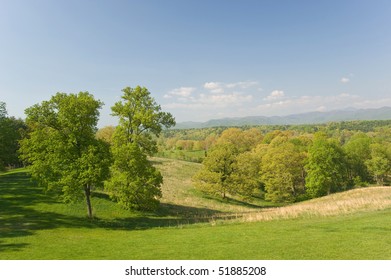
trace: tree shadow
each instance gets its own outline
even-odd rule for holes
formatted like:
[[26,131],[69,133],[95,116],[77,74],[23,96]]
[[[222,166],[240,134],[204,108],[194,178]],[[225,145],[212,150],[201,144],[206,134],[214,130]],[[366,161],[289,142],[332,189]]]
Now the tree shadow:
[[110,196],[108,194],[101,191],[95,191],[91,193],[91,198],[93,197],[106,200],[111,201]]
[[248,208],[257,209],[261,209],[279,207],[282,205],[259,205],[255,203],[252,203],[250,200],[246,201],[241,200],[231,197],[226,196],[225,198],[220,197],[218,196],[214,196],[205,194],[201,194],[203,198],[211,200],[228,205],[240,206]]
[[[30,244],[26,243],[11,243],[8,238],[14,238],[34,235],[37,231],[60,228],[102,228],[110,230],[144,230],[159,227],[175,227],[198,223],[205,223],[222,219],[230,219],[234,217],[212,209],[183,206],[166,203],[161,204],[159,210],[153,213],[140,213],[140,216],[132,216],[114,219],[101,218],[98,216],[91,220],[86,217],[68,215],[49,211],[36,210],[33,206],[37,204],[46,204],[53,205],[59,203],[56,199],[44,193],[42,189],[34,184],[27,173],[18,173],[4,174],[0,176],[0,252],[21,250]],[[101,199],[110,200],[108,195],[97,191],[93,196]]]
[[4,243],[0,241],[0,252],[3,251],[21,251],[30,244],[27,243],[23,243],[11,244],[1,244]]

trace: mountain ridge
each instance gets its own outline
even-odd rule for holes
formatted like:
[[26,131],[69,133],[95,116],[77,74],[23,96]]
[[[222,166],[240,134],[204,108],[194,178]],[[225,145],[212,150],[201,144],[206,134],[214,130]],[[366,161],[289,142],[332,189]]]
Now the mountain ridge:
[[273,116],[269,117],[265,116],[258,116],[236,117],[230,118],[214,119],[204,122],[195,122],[191,121],[178,123],[174,128],[175,129],[203,128],[223,126],[227,127],[232,126],[259,125],[288,125],[311,124],[318,124],[330,122],[362,120],[386,120],[391,119],[391,107],[385,106],[380,108],[360,109],[356,109],[351,107],[343,109],[323,112],[317,111],[296,114],[292,114],[281,116]]

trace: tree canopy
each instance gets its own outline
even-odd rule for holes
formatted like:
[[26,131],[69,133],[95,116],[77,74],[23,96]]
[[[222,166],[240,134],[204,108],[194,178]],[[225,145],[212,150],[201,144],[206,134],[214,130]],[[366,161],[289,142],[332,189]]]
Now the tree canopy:
[[115,129],[112,141],[113,141],[111,150],[114,158],[114,162],[110,169],[110,178],[105,184],[105,189],[109,192],[111,197],[118,201],[122,206],[128,209],[153,210],[158,206],[161,195],[161,191],[162,177],[159,171],[148,161],[147,156],[157,151],[157,145],[152,136],[158,136],[164,127],[168,128],[175,125],[175,121],[170,113],[162,112],[160,107],[150,95],[150,92],[145,88],[138,86],[134,89],[129,87],[123,89],[122,101],[117,102],[112,108],[113,115],[119,117],[119,124]]
[[0,101],[0,171],[5,170],[6,166],[9,167],[15,167],[20,165],[20,161],[18,157],[19,142],[22,138],[26,127],[24,121],[20,119],[16,119],[15,117],[8,116],[6,108],[6,103]]
[[121,97],[122,100],[117,102],[112,107],[112,115],[119,117],[119,124],[116,129],[116,138],[119,143],[137,143],[141,149],[148,154],[152,154],[157,151],[157,143],[153,140],[152,135],[159,136],[163,128],[168,128],[175,125],[175,120],[171,114],[166,112],[161,112],[161,106],[157,104],[153,97],[152,98],[147,88],[138,86],[134,88],[127,87],[122,90],[123,94]]
[[64,201],[73,201],[84,195],[86,201],[89,218],[93,216],[90,198],[92,188],[102,185],[105,178],[107,178],[110,161],[110,156],[107,143],[95,138],[96,128],[99,115],[99,110],[103,104],[87,92],[81,92],[77,94],[56,93],[49,101],[44,101],[25,110],[28,129],[27,137],[22,140],[20,149],[21,157],[25,162],[29,163],[32,176],[42,185],[48,189],[61,190]]

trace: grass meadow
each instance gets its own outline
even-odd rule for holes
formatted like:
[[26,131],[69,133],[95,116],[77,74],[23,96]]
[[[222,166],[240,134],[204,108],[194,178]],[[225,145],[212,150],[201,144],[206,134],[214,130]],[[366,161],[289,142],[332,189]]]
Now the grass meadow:
[[86,215],[86,209],[84,201],[72,204],[59,203],[51,194],[46,194],[29,179],[28,170],[22,169],[0,174],[0,259],[94,259],[237,259],[274,259],[281,260],[304,259],[391,259],[391,187],[377,187],[358,189],[292,205],[282,206],[259,200],[244,203],[232,198],[225,202],[198,193],[191,185],[191,176],[200,168],[199,164],[177,160],[153,158],[154,163],[162,172],[164,177],[163,196],[160,209],[153,213],[144,213],[125,211],[111,201],[105,193],[97,190],[93,195],[94,220],[89,220]]

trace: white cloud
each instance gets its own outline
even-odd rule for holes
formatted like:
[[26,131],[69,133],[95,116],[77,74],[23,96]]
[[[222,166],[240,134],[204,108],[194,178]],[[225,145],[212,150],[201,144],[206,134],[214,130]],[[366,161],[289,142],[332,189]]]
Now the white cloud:
[[[281,100],[271,98],[269,94],[270,98],[266,100],[266,97],[264,100],[269,102],[265,104],[259,104],[256,108],[259,115],[283,115],[316,111],[323,111],[330,110],[341,109],[352,106],[358,108],[362,106],[358,106],[361,100],[359,96],[346,93],[341,93],[341,94],[329,96],[318,96],[320,95],[311,96],[305,95],[292,98],[287,98],[285,97]],[[274,93],[275,97],[280,94]]]
[[255,81],[246,81],[244,82],[239,82],[226,84],[226,87],[229,88],[237,88],[246,89],[260,85],[259,84],[259,83]]
[[[235,83],[235,86],[221,83],[208,83],[208,85],[204,84],[197,88],[192,88],[186,91],[183,87],[170,92],[171,98],[169,104],[162,104],[163,108],[172,112],[178,119],[178,121],[190,120],[199,121],[206,121],[214,118],[231,117],[260,116],[281,116],[293,114],[317,111],[321,112],[347,108],[347,107],[364,108],[378,108],[384,106],[391,106],[391,97],[379,98],[366,98],[346,92],[337,94],[324,96],[311,94],[294,96],[286,96],[283,90],[273,90],[267,97],[263,98],[256,97],[260,94],[258,90],[259,86],[255,86],[248,89],[239,88],[239,83]],[[222,87],[225,91],[221,93],[211,92]]]
[[264,99],[264,100],[269,101],[277,100],[282,99],[285,97],[284,91],[279,90],[275,90],[271,92],[270,95],[265,98]]
[[240,82],[228,84],[220,82],[205,82],[201,88],[187,87],[182,87],[172,90],[163,97],[170,98],[172,102],[162,105],[166,109],[185,110],[189,111],[193,109],[197,111],[197,114],[203,114],[198,112],[203,111],[208,111],[208,115],[217,113],[214,109],[218,108],[230,111],[235,113],[242,106],[247,105],[246,108],[253,100],[253,96],[249,90],[256,91],[258,90],[250,87],[258,86],[258,82]]
[[216,82],[208,82],[204,84],[204,88],[209,90],[210,92],[215,93],[219,93],[219,94],[224,92],[224,85],[222,83]]
[[391,106],[391,98],[387,97],[382,99],[366,98],[346,92],[330,95],[322,96],[309,93],[305,95],[287,96],[283,90],[277,89],[269,92],[267,96],[259,97],[263,95],[259,90],[260,86],[258,82],[239,82],[231,83],[215,82],[211,81],[206,83],[201,84],[197,87],[179,87],[168,92],[165,96],[168,102],[161,105],[164,109],[169,110],[181,121],[187,120],[204,121],[215,118],[226,117],[240,117],[256,115],[261,116],[285,115],[315,111],[329,111],[348,107],[363,108],[373,108],[385,106]]
[[191,95],[196,89],[192,87],[182,87],[175,89],[171,90],[168,94],[164,95],[165,98],[180,97],[184,98],[186,97],[190,97]]
[[204,88],[212,90],[218,88],[222,87],[221,86],[220,83],[216,82],[207,82],[204,84]]
[[349,83],[350,81],[350,79],[346,77],[342,77],[340,81],[343,83]]
[[237,93],[234,93],[230,94],[211,95],[211,96],[206,95],[202,95],[201,101],[206,104],[211,104],[219,106],[226,106],[232,104],[236,104],[251,101],[252,99],[252,95],[245,95]]
[[[245,95],[237,93],[227,94],[205,94],[203,93],[192,99],[185,102],[175,102],[167,104],[163,107],[168,108],[207,108],[212,109],[217,107],[219,108],[233,106],[231,105],[237,106],[243,104],[243,103],[252,101],[253,97],[252,95]],[[177,101],[182,101],[181,99]]]

